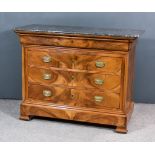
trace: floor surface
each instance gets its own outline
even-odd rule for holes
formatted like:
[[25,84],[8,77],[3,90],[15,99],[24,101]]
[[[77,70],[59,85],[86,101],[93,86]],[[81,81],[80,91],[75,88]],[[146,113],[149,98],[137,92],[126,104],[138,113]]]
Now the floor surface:
[[20,100],[0,100],[0,142],[11,142],[15,141],[18,142],[22,141],[31,142],[67,142],[65,141],[74,142],[99,142],[106,141],[115,142],[122,141],[120,142],[129,141],[137,142],[142,141],[142,142],[149,141],[155,141],[155,104],[148,104],[136,103],[135,106],[134,112],[128,126],[128,134],[123,134],[115,133],[114,127],[96,125],[81,123],[75,123],[66,121],[62,121],[54,119],[34,118],[30,121],[23,121],[18,119],[19,115],[19,108]]

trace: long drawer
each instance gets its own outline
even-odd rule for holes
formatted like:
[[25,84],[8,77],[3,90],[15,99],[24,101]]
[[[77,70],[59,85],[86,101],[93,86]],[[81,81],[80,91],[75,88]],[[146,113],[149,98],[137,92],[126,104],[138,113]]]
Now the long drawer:
[[28,72],[28,79],[30,82],[34,82],[39,83],[45,85],[49,85],[53,84],[58,85],[62,85],[74,87],[78,87],[87,89],[91,89],[108,90],[110,91],[119,93],[120,91],[121,80],[121,76],[117,75],[109,74],[100,74],[85,72],[76,72],[70,71],[58,70],[34,67],[29,67]]
[[76,106],[79,107],[94,108],[101,109],[106,107],[111,108],[119,109],[120,105],[120,94],[114,93],[104,92],[96,90],[92,92],[93,91],[88,90],[72,89],[63,87],[53,86],[48,86],[38,85],[31,83],[29,83],[28,88],[28,97],[29,99],[38,100],[51,103],[62,105]]
[[[67,69],[84,70],[89,71],[102,72],[113,73],[119,75],[121,74],[122,64],[122,58],[118,56],[115,56],[115,57],[109,53],[110,54],[105,54],[104,51],[101,51],[96,54],[98,52],[94,50],[83,49],[63,48],[50,48],[32,47],[34,48],[29,48],[27,49],[28,55],[28,64],[32,66],[36,66],[47,67],[47,68],[52,67]],[[89,54],[89,55],[86,54],[90,53]]]

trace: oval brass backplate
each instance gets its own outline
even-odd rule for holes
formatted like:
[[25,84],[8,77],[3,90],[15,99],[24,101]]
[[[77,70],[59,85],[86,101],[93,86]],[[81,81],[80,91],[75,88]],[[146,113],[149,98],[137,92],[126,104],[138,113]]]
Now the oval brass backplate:
[[99,102],[103,101],[103,96],[94,96],[94,100],[97,102]]
[[96,61],[96,67],[99,68],[103,68],[105,66],[105,62],[101,61]]
[[43,73],[43,79],[46,80],[50,80],[51,78],[51,74],[49,74],[45,73],[44,75]]
[[43,90],[43,94],[45,97],[49,97],[52,96],[52,92],[49,90]]
[[52,60],[51,56],[43,56],[42,58],[43,62],[48,63],[52,61]]
[[100,85],[102,85],[104,82],[104,80],[100,79],[95,79],[94,82],[95,80],[95,84]]

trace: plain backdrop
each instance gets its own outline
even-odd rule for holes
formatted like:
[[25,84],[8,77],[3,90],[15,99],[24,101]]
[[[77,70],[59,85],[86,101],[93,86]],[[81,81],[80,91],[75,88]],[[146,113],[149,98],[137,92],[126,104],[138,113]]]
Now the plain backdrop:
[[155,13],[0,13],[0,98],[21,99],[21,47],[17,35],[14,33],[13,28],[18,26],[22,26],[32,24],[43,24],[60,25],[83,26],[99,27],[110,28],[120,28],[141,29],[146,31],[140,38],[136,50],[135,69],[134,92],[134,101],[137,102],[155,103],[155,29]]

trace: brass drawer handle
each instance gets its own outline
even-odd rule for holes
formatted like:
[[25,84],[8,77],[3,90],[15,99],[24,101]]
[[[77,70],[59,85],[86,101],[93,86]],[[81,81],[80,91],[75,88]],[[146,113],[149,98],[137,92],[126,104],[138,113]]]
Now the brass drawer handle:
[[94,96],[94,100],[97,102],[102,102],[103,101],[103,97],[101,96]]
[[43,90],[43,94],[45,97],[49,97],[52,96],[52,92],[49,90]]
[[100,85],[102,85],[104,82],[104,80],[100,79],[95,79],[95,84]]
[[101,61],[96,61],[96,67],[99,68],[103,68],[105,66],[105,62]]
[[43,74],[43,79],[46,80],[50,80],[51,78],[51,74]]
[[49,56],[43,56],[42,58],[43,62],[48,63],[52,61],[52,58]]

